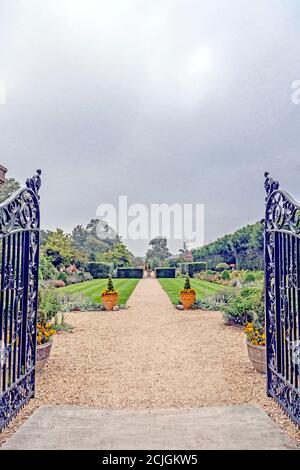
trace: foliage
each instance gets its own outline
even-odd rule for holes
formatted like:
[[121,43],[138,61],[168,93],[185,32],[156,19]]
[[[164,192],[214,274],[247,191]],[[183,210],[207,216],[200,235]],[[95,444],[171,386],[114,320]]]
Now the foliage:
[[19,182],[13,178],[6,178],[5,183],[1,185],[0,186],[0,203],[4,202],[17,191],[21,187]]
[[58,273],[51,260],[52,259],[48,257],[42,253],[41,254],[40,258],[39,271],[39,279],[43,281],[54,279],[57,275]]
[[175,268],[156,268],[155,271],[156,277],[159,278],[175,278],[176,270]]
[[230,280],[230,275],[228,271],[226,270],[224,270],[221,275],[221,279],[227,281],[225,280]]
[[148,251],[146,255],[147,262],[152,260],[153,261],[155,260],[158,264],[151,268],[153,269],[159,266],[163,266],[165,261],[169,259],[171,255],[167,246],[167,239],[164,237],[156,237],[151,240],[149,244],[151,248]]
[[208,310],[218,311],[219,310],[224,311],[227,305],[231,299],[235,297],[235,291],[232,289],[227,288],[223,288],[210,295],[206,295],[202,301],[202,306],[201,308]]
[[87,272],[91,274],[91,276],[95,279],[107,278],[110,276],[111,272],[112,266],[110,263],[96,262],[90,262],[85,264],[85,268]]
[[115,289],[114,288],[113,281],[112,283],[112,279],[113,278],[109,277],[107,285],[107,288],[102,291],[102,295],[108,295],[117,293]]
[[78,254],[72,243],[71,236],[60,229],[58,229],[54,232],[51,232],[47,238],[46,244],[42,246],[43,252],[46,256],[50,258],[52,262],[55,267],[64,266],[69,266],[78,256]]
[[216,265],[216,271],[220,271],[229,270],[230,268],[229,264],[227,263],[220,263]]
[[133,260],[133,256],[126,247],[123,243],[118,243],[114,245],[113,245],[112,249],[106,253],[105,252],[104,259],[109,262],[112,262],[115,268],[120,267],[130,266],[131,265]]
[[66,286],[68,278],[68,277],[66,273],[64,272],[60,272],[57,278],[57,280],[59,280],[63,281]]
[[184,288],[181,291],[180,289],[180,294],[196,294],[196,293],[195,289],[192,289],[191,286],[190,279],[188,275],[185,280]]
[[141,268],[118,268],[117,271],[117,278],[126,278],[130,279],[138,278],[138,279],[143,277],[144,270]]
[[52,322],[48,322],[46,323],[38,323],[37,326],[37,344],[40,345],[45,344],[51,341],[52,340],[52,336],[56,334],[56,332],[51,323]]
[[262,288],[258,287],[243,287],[238,294],[229,301],[225,309],[224,317],[227,324],[235,324],[244,325],[249,322],[252,322],[255,318],[258,323],[262,323],[264,320],[264,310],[263,293]]
[[238,269],[247,269],[252,270],[259,269],[263,269],[263,231],[262,226],[258,221],[256,224],[248,225],[231,234],[218,239],[216,241],[197,249],[192,250],[193,256],[195,261],[207,261],[209,269],[214,269],[219,263],[236,264]]
[[57,294],[55,293],[53,289],[49,288],[44,288],[39,290],[38,301],[38,322],[44,325],[49,321],[53,320],[61,308],[61,301]]
[[249,272],[246,272],[244,276],[243,280],[245,284],[250,283],[255,281],[256,279],[253,273]]

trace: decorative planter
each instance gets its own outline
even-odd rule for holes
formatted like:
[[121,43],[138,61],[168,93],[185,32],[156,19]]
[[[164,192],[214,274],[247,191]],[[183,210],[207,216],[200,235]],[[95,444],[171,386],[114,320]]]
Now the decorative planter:
[[261,373],[265,374],[267,370],[266,357],[266,347],[264,346],[257,346],[248,341],[247,340],[247,344],[248,354],[250,359],[255,370]]
[[184,310],[186,310],[190,309],[193,304],[195,303],[196,299],[196,293],[181,293],[180,296],[180,300],[183,306]]
[[118,293],[116,292],[112,292],[114,293],[106,294],[102,294],[102,302],[104,306],[106,311],[112,311],[115,306],[117,305],[118,299]]
[[52,346],[52,341],[50,341],[44,344],[38,345],[37,346],[36,365],[36,372],[40,372],[46,363],[50,355]]

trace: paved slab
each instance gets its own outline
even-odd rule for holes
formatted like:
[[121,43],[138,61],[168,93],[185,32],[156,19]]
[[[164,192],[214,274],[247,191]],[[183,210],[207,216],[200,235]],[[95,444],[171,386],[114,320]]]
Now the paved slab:
[[27,450],[53,450],[57,449],[70,450],[96,450],[175,449],[291,449],[295,446],[290,440],[259,407],[253,406],[213,407],[194,408],[189,410],[167,409],[137,410],[127,409],[113,410],[71,406],[50,406],[46,405],[39,408],[6,443],[2,449]]

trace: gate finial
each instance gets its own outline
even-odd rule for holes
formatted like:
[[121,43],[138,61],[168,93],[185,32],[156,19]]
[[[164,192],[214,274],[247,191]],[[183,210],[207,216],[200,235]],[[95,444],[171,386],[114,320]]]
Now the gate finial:
[[265,178],[265,182],[264,185],[266,193],[266,201],[272,192],[278,189],[279,189],[279,183],[278,181],[274,181],[272,177],[270,177],[269,172],[265,172],[264,174]]
[[38,197],[39,190],[41,186],[41,170],[37,168],[36,173],[32,178],[27,179],[26,184],[27,187],[30,188]]

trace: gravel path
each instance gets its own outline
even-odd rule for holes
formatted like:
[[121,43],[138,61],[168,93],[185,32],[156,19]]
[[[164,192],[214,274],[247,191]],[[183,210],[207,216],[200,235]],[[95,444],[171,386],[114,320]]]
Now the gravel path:
[[116,312],[71,313],[66,320],[75,327],[73,333],[64,333],[55,337],[50,361],[37,379],[37,395],[0,436],[0,444],[41,404],[78,404],[99,407],[128,408],[163,408],[167,407],[184,408],[204,406],[223,406],[235,404],[259,404],[293,437],[300,443],[300,433],[274,402],[265,396],[265,377],[254,371],[248,358],[244,335],[240,330],[225,326],[221,312],[191,311],[185,312],[175,310],[159,283],[153,279],[142,279],[128,301],[129,309]]

